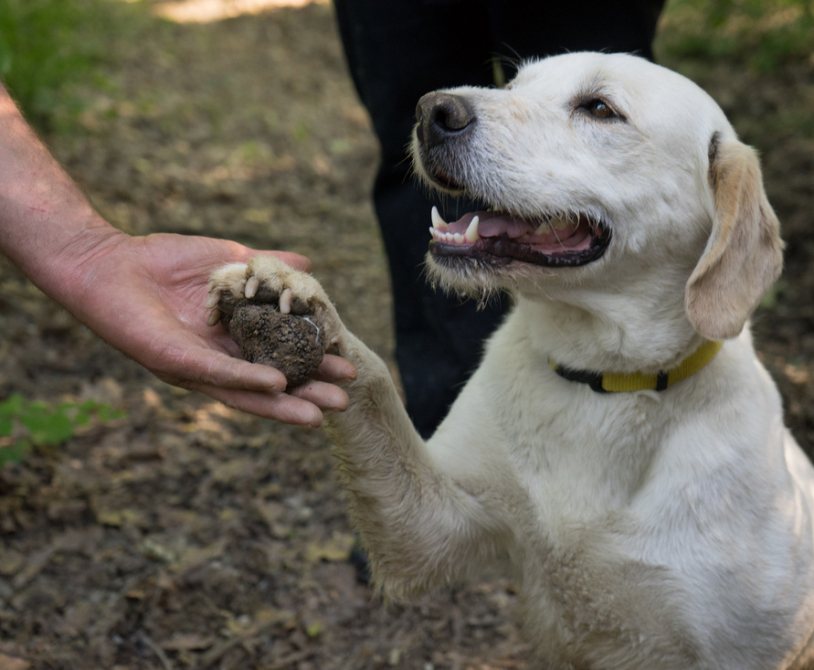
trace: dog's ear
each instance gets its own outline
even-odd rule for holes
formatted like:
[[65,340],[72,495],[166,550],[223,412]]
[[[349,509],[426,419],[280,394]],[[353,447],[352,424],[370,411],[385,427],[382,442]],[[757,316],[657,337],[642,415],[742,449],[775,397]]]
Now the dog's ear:
[[719,143],[717,133],[711,141],[709,179],[713,190],[716,214],[708,243],[686,286],[685,310],[695,330],[708,339],[718,340],[735,337],[739,334],[752,311],[781,272],[783,243],[780,238],[779,223],[766,197],[757,155],[753,149],[736,140]]

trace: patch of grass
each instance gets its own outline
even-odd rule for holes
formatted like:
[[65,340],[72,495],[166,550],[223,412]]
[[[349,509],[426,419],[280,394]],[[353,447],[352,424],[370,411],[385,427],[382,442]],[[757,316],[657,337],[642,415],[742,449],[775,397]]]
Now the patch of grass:
[[21,107],[27,118],[41,131],[51,131],[54,112],[57,107],[81,107],[82,101],[70,92],[75,84],[91,84],[100,88],[106,85],[102,66],[110,61],[116,40],[126,39],[131,18],[137,9],[132,5],[106,0],[0,0],[0,78]]
[[811,59],[814,48],[814,3],[810,0],[669,0],[663,16],[656,48],[661,57],[669,58],[714,59],[723,58],[740,61],[754,71],[769,72],[791,61],[805,61]]
[[15,393],[0,403],[0,464],[20,461],[32,447],[45,448],[58,446],[72,438],[79,427],[87,425],[93,420],[99,423],[105,423],[126,416],[124,412],[114,409],[108,405],[89,400],[82,403],[63,403],[53,406],[44,402],[26,400],[21,394]]

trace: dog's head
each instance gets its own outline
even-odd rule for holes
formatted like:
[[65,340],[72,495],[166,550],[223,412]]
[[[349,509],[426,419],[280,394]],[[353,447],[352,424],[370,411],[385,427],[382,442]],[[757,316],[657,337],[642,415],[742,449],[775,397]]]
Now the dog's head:
[[466,294],[498,287],[514,288],[526,295],[628,291],[632,285],[651,286],[654,303],[660,290],[681,290],[684,313],[698,334],[715,339],[737,336],[750,313],[781,270],[782,252],[778,223],[766,198],[755,153],[740,142],[720,109],[708,95],[686,78],[639,58],[618,54],[576,53],[529,63],[503,90],[464,87],[426,94],[419,102],[412,150],[417,172],[429,186],[454,195],[465,195],[484,203],[484,208],[446,224],[434,211],[429,266],[434,279]]

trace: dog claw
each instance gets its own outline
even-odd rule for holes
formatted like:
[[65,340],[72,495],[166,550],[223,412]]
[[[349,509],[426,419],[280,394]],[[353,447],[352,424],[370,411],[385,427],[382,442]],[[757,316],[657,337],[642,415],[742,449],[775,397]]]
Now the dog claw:
[[291,304],[293,297],[293,291],[289,288],[285,288],[282,292],[279,299],[279,309],[282,314],[289,314],[291,310]]
[[252,275],[247,281],[245,287],[244,294],[247,299],[250,299],[254,297],[260,284],[260,280],[256,275]]

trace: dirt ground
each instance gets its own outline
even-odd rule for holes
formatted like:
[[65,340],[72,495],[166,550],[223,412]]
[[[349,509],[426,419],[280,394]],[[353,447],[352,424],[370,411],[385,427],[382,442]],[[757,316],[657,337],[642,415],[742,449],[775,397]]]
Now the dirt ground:
[[[321,432],[291,428],[237,413],[205,397],[166,386],[93,336],[35,289],[4,260],[0,264],[0,398],[14,392],[49,401],[94,399],[126,410],[127,418],[85,429],[63,447],[30,454],[24,461],[0,468],[0,670],[222,669],[305,670],[404,668],[422,670],[530,669],[523,644],[511,619],[514,590],[509,582],[484,583],[440,593],[409,607],[382,605],[357,578],[346,557],[354,538],[344,515],[343,495],[333,475],[331,447]],[[206,24],[162,24],[137,44],[123,45],[123,62],[105,89],[88,92],[93,104],[82,114],[83,131],[50,139],[53,149],[107,219],[135,235],[159,231],[227,237],[255,247],[287,249],[307,254],[350,328],[391,361],[390,299],[385,263],[369,199],[377,150],[366,115],[356,100],[345,69],[330,6],[316,3]],[[785,67],[769,75],[755,75],[732,63],[706,64],[675,62],[719,99],[745,139],[763,150],[768,191],[785,227],[787,270],[781,283],[754,319],[760,354],[782,388],[790,427],[806,450],[814,449],[814,140],[787,119],[797,104],[814,104],[814,61]]]

